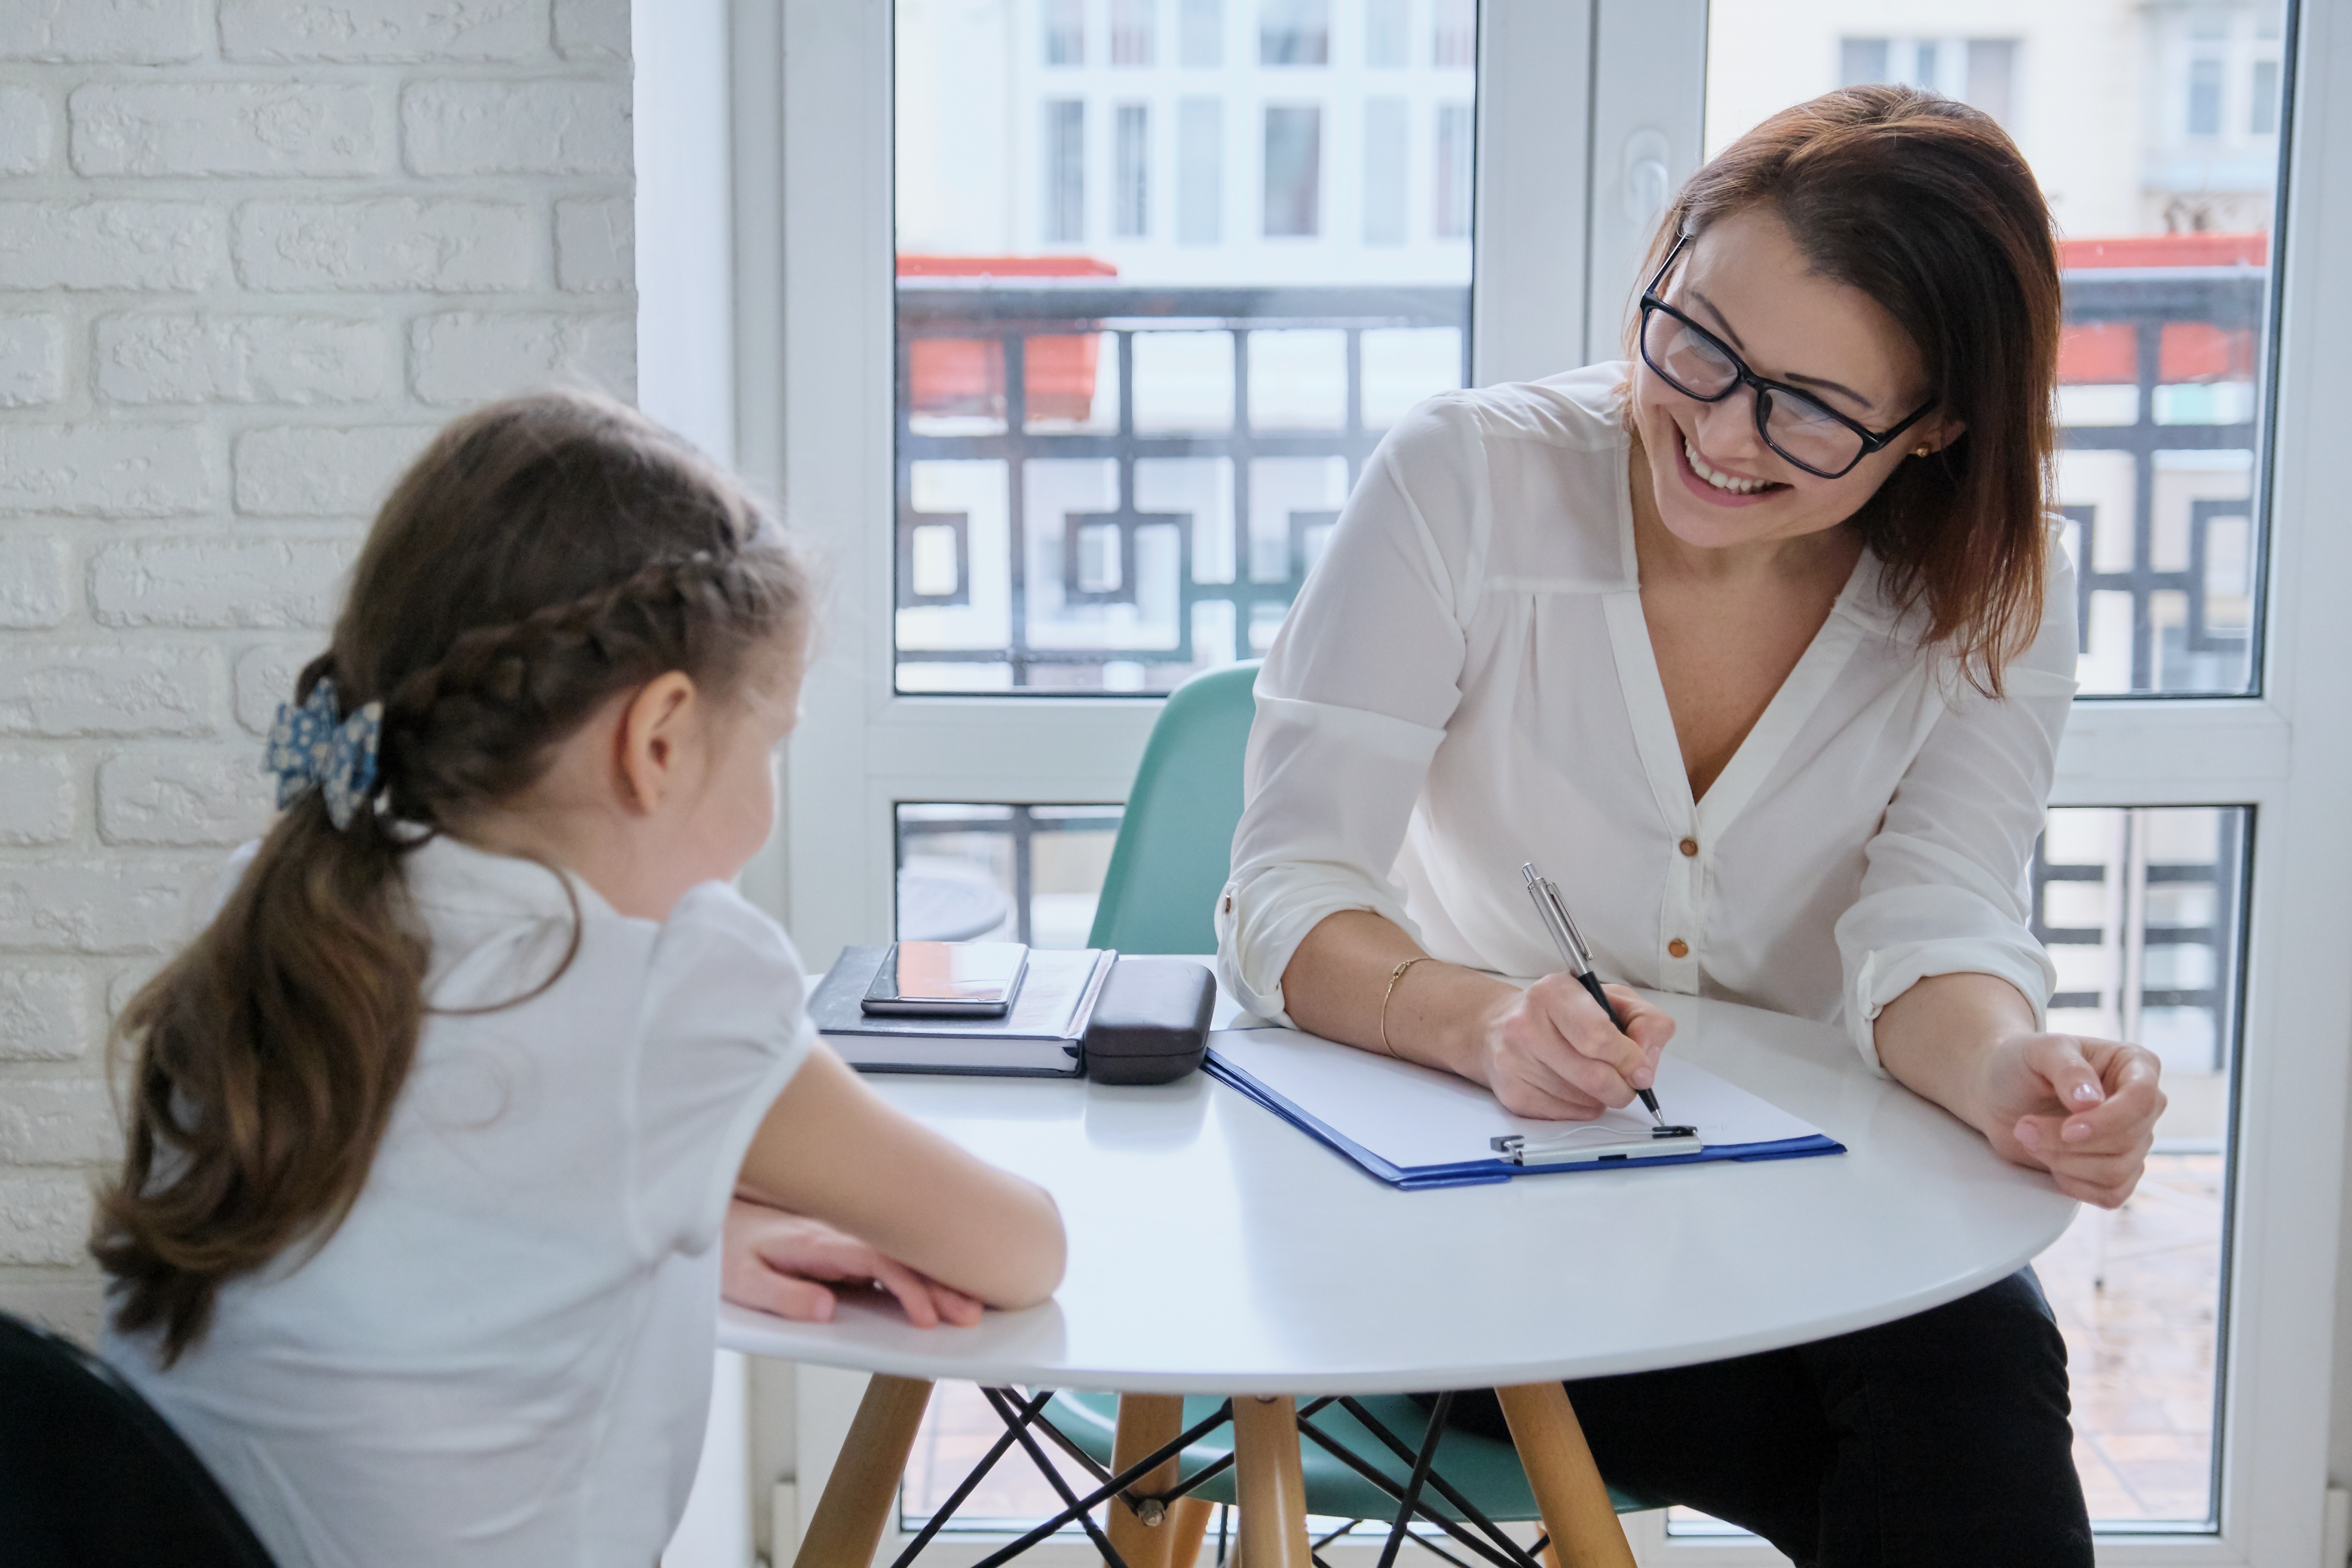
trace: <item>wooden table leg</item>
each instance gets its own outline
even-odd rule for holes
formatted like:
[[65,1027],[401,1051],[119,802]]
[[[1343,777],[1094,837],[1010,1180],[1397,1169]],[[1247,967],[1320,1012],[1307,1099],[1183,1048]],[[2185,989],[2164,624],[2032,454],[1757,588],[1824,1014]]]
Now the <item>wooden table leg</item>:
[[1247,1568],[1312,1568],[1295,1401],[1289,1396],[1241,1396],[1233,1399],[1239,1519],[1238,1536]]
[[1561,1568],[1634,1568],[1634,1560],[1563,1386],[1557,1382],[1496,1389],[1515,1444]]
[[1171,1537],[1167,1568],[1195,1568],[1216,1505],[1195,1495],[1188,1495],[1173,1503],[1164,1528]]
[[795,1568],[869,1568],[886,1524],[933,1385],[929,1382],[877,1374],[870,1380],[842,1448],[805,1531],[795,1562]]
[[[1183,1398],[1176,1396],[1128,1394],[1120,1396],[1112,1468],[1113,1474],[1120,1474],[1182,1433]],[[1108,1537],[1129,1568],[1170,1568],[1175,1520],[1163,1514],[1150,1525],[1124,1504],[1114,1499],[1108,1508]],[[1172,1458],[1135,1481],[1132,1490],[1139,1493],[1154,1493],[1174,1483],[1179,1472],[1179,1460]]]

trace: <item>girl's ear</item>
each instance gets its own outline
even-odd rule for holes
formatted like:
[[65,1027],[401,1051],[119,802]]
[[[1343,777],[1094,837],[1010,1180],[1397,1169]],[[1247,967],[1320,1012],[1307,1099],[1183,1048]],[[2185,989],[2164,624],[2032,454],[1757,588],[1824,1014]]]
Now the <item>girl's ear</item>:
[[625,810],[640,816],[653,814],[678,786],[689,742],[699,721],[700,695],[689,675],[672,670],[646,684],[625,705],[614,731],[614,780]]

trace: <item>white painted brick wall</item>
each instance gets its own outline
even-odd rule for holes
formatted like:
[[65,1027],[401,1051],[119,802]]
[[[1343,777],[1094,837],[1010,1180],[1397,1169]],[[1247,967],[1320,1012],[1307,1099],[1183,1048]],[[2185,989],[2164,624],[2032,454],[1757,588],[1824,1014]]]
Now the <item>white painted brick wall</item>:
[[254,837],[266,826],[272,805],[272,786],[249,746],[237,746],[230,749],[193,754],[139,752],[111,758],[100,764],[97,781],[100,834],[108,844],[163,846],[236,845]]
[[0,201],[0,290],[195,290],[208,286],[220,271],[226,227],[221,211],[205,204],[178,201],[71,200]]
[[62,396],[64,386],[64,319],[53,312],[0,315],[0,407],[34,406],[56,402]]
[[109,627],[170,626],[201,628],[326,628],[331,622],[355,546],[346,531],[331,538],[215,538],[184,536],[102,547],[93,557],[88,583],[94,620]]
[[627,315],[465,311],[419,317],[411,328],[411,390],[418,402],[436,404],[468,404],[506,394],[521,385],[552,383],[586,386],[625,398],[634,394],[635,346],[634,319]]
[[58,625],[72,607],[68,577],[69,549],[65,538],[29,531],[0,533],[0,630],[37,630]]
[[397,63],[468,60],[522,61],[541,56],[548,47],[550,22],[546,0],[338,0],[333,4],[302,4],[293,0],[220,0],[220,28],[223,51],[231,59],[280,62],[320,61]]
[[14,963],[0,974],[0,1061],[71,1061],[89,1050],[92,1016],[88,1004],[89,986],[86,977],[71,968]]
[[[142,312],[101,317],[95,324],[92,382],[97,396],[117,403],[194,403],[344,404],[374,401],[391,389],[390,324],[376,317],[219,314],[208,310],[162,313]],[[6,341],[7,325],[0,321],[0,345]],[[6,395],[6,382],[0,378],[0,398]]]
[[258,743],[299,667],[318,652],[365,522],[400,467],[451,413],[478,401],[547,382],[635,390],[628,0],[0,0],[0,1304],[88,1333],[99,1320],[97,1281],[85,1255],[91,1176],[120,1155],[103,1072],[110,1019],[182,938],[226,850],[266,824],[271,804]]
[[634,205],[627,198],[587,198],[558,202],[555,211],[558,277],[560,286],[566,290],[588,292],[625,291],[634,287]]
[[37,62],[167,64],[197,60],[207,48],[208,5],[202,0],[14,0],[0,11],[0,58]]
[[60,754],[0,751],[0,846],[16,847],[58,843],[70,839],[75,823],[76,774],[69,758]]
[[356,426],[297,425],[251,431],[237,436],[234,449],[236,505],[238,511],[257,516],[324,516],[361,514],[370,509],[435,432],[435,425],[371,425]]
[[390,138],[383,133],[382,95],[364,85],[287,82],[91,84],[74,90],[68,100],[72,166],[81,175],[352,175],[380,172],[387,162]]
[[235,252],[238,277],[247,289],[276,292],[381,291],[494,292],[528,288],[541,274],[539,214],[519,203],[401,197],[358,201],[252,201],[237,211]]
[[563,80],[515,83],[468,81],[418,82],[406,89],[402,99],[403,139],[407,167],[419,175],[511,173],[616,174],[627,172],[632,155],[627,89],[625,84]]
[[41,94],[28,88],[0,83],[0,175],[37,174],[47,165],[53,141],[51,109]]

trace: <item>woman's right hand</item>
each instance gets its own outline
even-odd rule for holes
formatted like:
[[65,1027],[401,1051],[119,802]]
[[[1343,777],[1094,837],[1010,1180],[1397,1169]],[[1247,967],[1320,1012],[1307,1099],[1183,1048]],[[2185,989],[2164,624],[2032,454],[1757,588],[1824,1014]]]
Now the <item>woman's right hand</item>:
[[1622,1034],[1574,976],[1552,974],[1515,994],[1498,998],[1483,1021],[1481,1052],[1485,1081],[1506,1109],[1518,1115],[1551,1120],[1587,1121],[1607,1109],[1633,1103],[1637,1091],[1653,1085],[1659,1057],[1676,1030],[1673,1018],[1625,987],[1603,988],[1626,1027]]

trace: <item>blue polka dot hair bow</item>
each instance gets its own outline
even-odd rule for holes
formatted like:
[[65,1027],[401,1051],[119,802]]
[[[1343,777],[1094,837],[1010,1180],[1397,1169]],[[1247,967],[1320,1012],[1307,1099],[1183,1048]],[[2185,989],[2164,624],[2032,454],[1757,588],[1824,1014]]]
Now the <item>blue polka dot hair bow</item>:
[[331,678],[320,678],[301,705],[280,704],[267,743],[266,766],[278,780],[277,804],[284,810],[313,788],[320,789],[331,824],[339,831],[347,828],[358,808],[374,792],[383,704],[372,700],[347,717],[341,714]]

